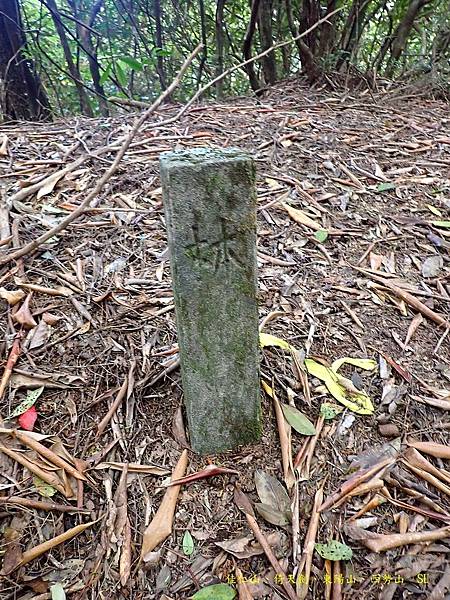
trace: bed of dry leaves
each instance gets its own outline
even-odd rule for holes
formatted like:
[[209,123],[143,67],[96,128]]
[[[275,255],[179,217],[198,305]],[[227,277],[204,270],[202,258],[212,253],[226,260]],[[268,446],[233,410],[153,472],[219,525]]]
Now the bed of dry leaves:
[[[226,584],[201,598],[232,598],[228,585],[243,599],[260,598],[446,598],[450,587],[450,481],[448,433],[450,428],[450,260],[450,120],[447,105],[441,100],[394,91],[356,96],[323,90],[312,93],[288,81],[258,100],[243,98],[221,104],[203,103],[169,126],[154,126],[176,110],[167,104],[153,117],[152,128],[144,126],[112,179],[83,216],[33,252],[13,262],[4,260],[8,253],[48,230],[80,203],[112,161],[120,138],[130,129],[131,114],[107,120],[76,119],[48,124],[6,124],[0,128],[0,320],[1,324],[0,469],[1,599],[87,598],[186,599],[211,585]],[[271,341],[262,351],[264,433],[260,444],[206,459],[189,453],[184,426],[174,313],[158,169],[158,154],[167,149],[231,145],[248,149],[256,160],[258,172],[258,248],[261,328]],[[335,400],[325,384],[305,367],[311,358],[328,372],[335,359],[356,358],[339,369],[339,393],[348,403],[362,395],[375,408],[359,414]],[[284,419],[288,404],[297,408],[315,427],[305,437]],[[167,486],[169,480],[195,474],[181,485]],[[335,552],[317,545],[337,541]]]

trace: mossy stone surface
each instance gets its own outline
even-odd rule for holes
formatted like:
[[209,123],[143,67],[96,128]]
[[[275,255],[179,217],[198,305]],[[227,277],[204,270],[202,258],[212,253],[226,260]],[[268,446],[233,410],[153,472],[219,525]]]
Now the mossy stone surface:
[[254,163],[250,157],[237,149],[214,150],[196,149],[191,151],[165,152],[160,157],[163,197],[170,254],[180,352],[182,381],[192,448],[199,453],[215,453],[255,441],[260,437],[259,358],[256,252],[256,200]]

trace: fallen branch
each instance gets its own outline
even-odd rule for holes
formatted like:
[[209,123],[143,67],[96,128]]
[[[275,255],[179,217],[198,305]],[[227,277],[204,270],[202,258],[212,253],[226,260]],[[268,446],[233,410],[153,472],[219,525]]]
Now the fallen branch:
[[43,554],[64,542],[68,541],[96,523],[97,521],[87,523],[76,526],[53,538],[42,543],[24,552],[22,556],[22,559],[17,567],[22,566],[41,556]]
[[388,279],[374,274],[368,271],[355,266],[351,265],[354,269],[363,274],[392,291],[396,296],[408,304],[408,305],[417,310],[422,314],[442,327],[450,328],[450,322],[424,304],[414,296],[408,292],[403,290],[389,281]]
[[255,537],[261,546],[276,574],[281,577],[281,584],[290,600],[298,600],[297,596],[293,588],[288,582],[287,576],[273,552],[265,537],[260,529],[254,516],[251,504],[247,497],[237,485],[235,488],[234,496],[235,502],[238,507],[246,516],[247,522]]
[[97,437],[101,436],[115,413],[125,397],[128,387],[129,376],[126,376],[120,389],[115,399],[108,410],[107,414],[103,418],[97,427]]
[[16,251],[0,258],[0,266],[24,256],[35,250],[49,239],[58,234],[87,210],[92,200],[101,192],[105,185],[114,174],[118,167],[120,162],[143,124],[148,118],[161,104],[167,97],[171,95],[180,82],[187,69],[192,61],[202,49],[202,45],[199,45],[191,54],[184,63],[176,77],[170,85],[153,103],[146,111],[136,119],[130,131],[124,139],[121,146],[116,155],[112,164],[98,181],[94,188],[81,203],[76,210],[71,213],[56,226]]
[[37,509],[35,510],[54,511],[72,513],[88,514],[90,511],[78,508],[74,506],[65,505],[52,502],[45,502],[17,496],[10,496],[6,497],[0,496],[0,505],[11,505]]
[[[308,595],[308,588],[310,579],[315,543],[319,524],[320,514],[319,509],[323,499],[323,486],[317,490],[315,495],[311,518],[305,540],[297,575],[297,594],[299,599],[302,600]],[[304,571],[305,580],[303,584],[300,583],[299,576]]]
[[413,532],[402,534],[378,534],[364,530],[355,526],[347,527],[347,531],[354,539],[358,539],[368,548],[373,552],[382,552],[406,545],[426,543],[448,538],[450,535],[450,526],[445,527],[428,531],[417,532]]
[[387,458],[371,467],[362,469],[358,471],[342,484],[339,489],[330,496],[319,508],[319,513],[328,510],[344,498],[348,497],[353,490],[370,479],[381,479],[384,471],[395,462],[395,458]]

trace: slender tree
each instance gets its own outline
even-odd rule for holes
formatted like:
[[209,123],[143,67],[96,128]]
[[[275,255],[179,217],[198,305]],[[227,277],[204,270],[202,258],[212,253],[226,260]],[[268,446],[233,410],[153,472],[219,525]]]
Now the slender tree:
[[409,34],[414,25],[415,20],[423,7],[431,2],[431,0],[411,0],[406,11],[395,30],[390,40],[390,56],[386,68],[385,73],[387,77],[391,77],[395,70],[398,61],[406,46]]
[[[260,0],[252,0],[250,20],[245,34],[243,45],[243,55],[246,61],[252,58],[252,43],[256,27],[258,16],[259,14]],[[254,63],[250,63],[245,67],[251,86],[254,91],[257,91],[261,86],[260,82],[256,74]]]
[[[224,8],[227,0],[217,0],[215,16],[215,32],[216,54],[216,76],[219,76],[224,70],[224,50],[225,46],[224,25]],[[222,98],[223,94],[223,89],[224,83],[221,79],[216,85],[216,93],[218,98]]]
[[[263,51],[269,49],[273,44],[272,20],[273,0],[261,0],[260,3],[258,19],[258,25],[261,48]],[[262,66],[265,82],[269,84],[274,84],[277,79],[277,75],[275,53],[272,51],[263,57],[262,62]]]
[[55,0],[41,0],[41,2],[49,10],[53,20],[55,28],[60,40],[69,73],[76,87],[79,99],[80,107],[82,113],[88,116],[93,116],[93,113],[89,98],[85,90],[80,72],[77,65],[75,64],[66,33],[66,30]]
[[26,39],[22,24],[21,16],[17,0],[2,0],[0,7],[0,102],[3,115],[8,118],[29,120],[48,119],[50,115],[50,108],[47,96],[32,62],[24,52],[26,48]]

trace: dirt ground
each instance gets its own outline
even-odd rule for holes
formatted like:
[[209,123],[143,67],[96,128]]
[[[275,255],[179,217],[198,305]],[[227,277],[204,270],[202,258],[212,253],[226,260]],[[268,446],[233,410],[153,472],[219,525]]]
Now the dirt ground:
[[[4,199],[0,207],[0,357],[5,388],[0,398],[0,415],[4,419],[0,442],[0,523],[2,568],[1,600],[59,598],[57,591],[77,600],[110,598],[184,600],[210,584],[240,583],[239,598],[287,599],[281,573],[271,566],[234,497],[236,483],[253,503],[283,502],[280,488],[258,498],[254,473],[270,487],[276,477],[290,497],[284,522],[278,506],[255,517],[284,573],[285,586],[296,580],[298,598],[450,599],[450,478],[448,433],[450,429],[450,261],[450,120],[448,103],[401,90],[357,95],[323,89],[312,92],[289,80],[258,99],[247,98],[198,105],[172,125],[157,125],[177,110],[166,104],[142,129],[90,211],[36,249],[12,262],[3,257],[47,231],[80,203],[112,161],[121,137],[129,131],[134,114],[99,120],[80,118],[48,124],[6,124],[0,127],[0,184]],[[166,484],[186,444],[173,303],[157,157],[164,150],[199,147],[242,147],[251,153],[257,164],[259,300],[262,331],[290,343],[297,351],[267,345],[262,351],[263,435],[260,444],[217,456],[201,457],[189,452],[187,473],[201,472],[209,463],[239,472],[201,478],[180,488],[170,535],[140,562],[144,532],[162,503]],[[373,414],[358,414],[335,401],[322,381],[304,369],[305,356],[327,367],[339,358],[373,359],[377,367],[366,370],[347,362],[339,372],[347,377],[347,398],[364,389],[374,408]],[[5,429],[31,425],[13,411],[26,399],[36,404],[35,438],[86,477],[78,480],[39,449]],[[316,435],[306,437],[282,423],[272,389],[281,404],[294,404],[316,427]],[[328,560],[308,546],[315,520],[318,524],[311,543],[337,540],[353,550],[351,559]],[[90,526],[46,550],[38,545],[87,522]],[[344,410],[331,418],[321,418],[321,404],[333,403]],[[13,348],[20,354],[7,383],[4,372]],[[293,469],[282,458],[283,452],[299,464]],[[51,511],[35,502],[57,503]],[[310,563],[309,585],[302,577]]]

